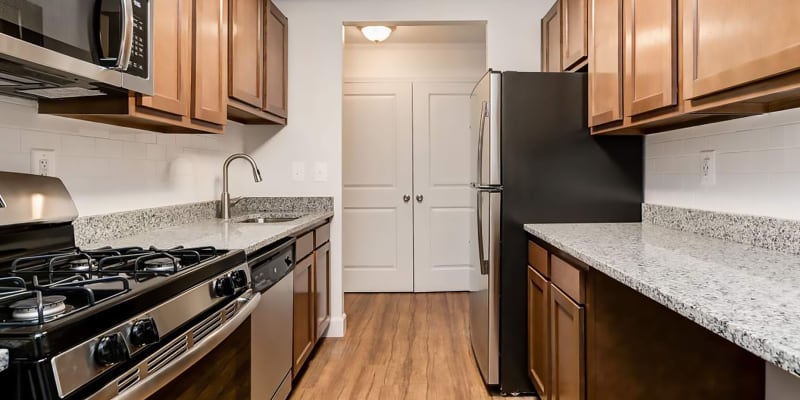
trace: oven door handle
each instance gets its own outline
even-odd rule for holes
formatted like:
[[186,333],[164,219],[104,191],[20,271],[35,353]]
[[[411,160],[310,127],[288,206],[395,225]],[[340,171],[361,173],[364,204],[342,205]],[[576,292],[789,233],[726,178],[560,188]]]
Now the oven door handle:
[[113,69],[120,71],[126,71],[128,68],[133,50],[134,23],[133,0],[120,0],[120,3],[122,11],[122,22],[123,26],[119,54],[116,65]]
[[250,291],[236,300],[242,306],[235,315],[215,331],[207,336],[198,344],[174,360],[168,365],[119,394],[118,399],[141,399],[146,398],[168,384],[214,349],[236,330],[251,314],[259,303],[261,294]]

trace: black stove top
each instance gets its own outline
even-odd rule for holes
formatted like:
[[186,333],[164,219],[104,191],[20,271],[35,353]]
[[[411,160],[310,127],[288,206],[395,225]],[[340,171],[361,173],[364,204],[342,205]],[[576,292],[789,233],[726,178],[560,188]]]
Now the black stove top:
[[13,338],[18,347],[12,349],[16,357],[42,357],[66,348],[154,306],[201,282],[245,261],[244,252],[221,250],[210,247],[160,249],[155,247],[129,247],[119,248],[105,247],[89,250],[74,248],[21,257],[0,268],[0,340],[9,343],[8,339]]

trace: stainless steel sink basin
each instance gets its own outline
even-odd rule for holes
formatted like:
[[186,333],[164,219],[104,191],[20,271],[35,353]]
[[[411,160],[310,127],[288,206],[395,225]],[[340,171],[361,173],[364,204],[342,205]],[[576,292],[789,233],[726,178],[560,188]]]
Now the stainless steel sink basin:
[[250,218],[243,220],[237,222],[244,223],[254,223],[263,224],[276,223],[287,222],[295,220],[300,217],[256,217],[254,218]]

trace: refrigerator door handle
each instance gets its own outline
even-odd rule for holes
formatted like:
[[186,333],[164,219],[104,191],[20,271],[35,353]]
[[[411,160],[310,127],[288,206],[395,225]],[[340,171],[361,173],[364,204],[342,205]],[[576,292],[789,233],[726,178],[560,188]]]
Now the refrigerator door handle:
[[482,210],[483,212],[483,205],[482,196],[484,192],[478,190],[474,193],[476,193],[477,199],[476,211],[477,221],[477,235],[479,251],[478,250],[479,257],[479,261],[480,271],[481,275],[489,275],[489,266],[484,253],[483,223]]
[[502,192],[503,190],[503,186],[501,185],[482,185],[475,183],[471,183],[471,187],[481,192]]
[[484,138],[486,123],[486,119],[489,117],[488,112],[488,102],[484,100],[481,104],[481,114],[480,119],[478,136],[477,157],[477,176],[476,181],[480,185],[483,181],[483,148]]

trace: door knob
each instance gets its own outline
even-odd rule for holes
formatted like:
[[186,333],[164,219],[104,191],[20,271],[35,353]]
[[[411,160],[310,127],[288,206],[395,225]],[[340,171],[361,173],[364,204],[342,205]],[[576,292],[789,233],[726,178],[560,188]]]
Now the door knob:
[[422,202],[424,198],[422,194],[418,194],[417,196],[416,194],[416,198],[417,202]]
[[407,203],[408,202],[410,201],[411,197],[410,195],[406,194],[404,194],[403,197],[403,201]]

